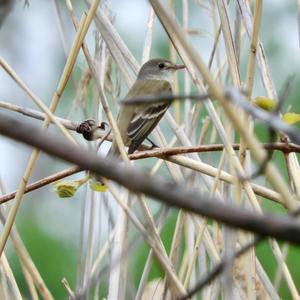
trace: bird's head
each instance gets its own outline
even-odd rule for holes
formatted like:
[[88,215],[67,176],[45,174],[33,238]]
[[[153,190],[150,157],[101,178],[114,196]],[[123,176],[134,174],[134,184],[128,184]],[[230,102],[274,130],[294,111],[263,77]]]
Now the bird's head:
[[138,79],[141,80],[165,80],[171,82],[173,81],[173,75],[175,71],[181,69],[185,68],[185,66],[183,65],[177,65],[166,59],[156,58],[158,59],[152,59],[143,64],[138,74]]

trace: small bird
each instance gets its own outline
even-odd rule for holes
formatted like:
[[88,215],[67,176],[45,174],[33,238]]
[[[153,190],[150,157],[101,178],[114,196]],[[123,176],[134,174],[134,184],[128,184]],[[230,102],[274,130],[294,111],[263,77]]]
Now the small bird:
[[[132,153],[136,150],[152,131],[156,126],[170,105],[168,102],[163,101],[161,102],[140,104],[138,105],[122,105],[117,119],[117,123],[124,145],[129,147],[128,150],[128,154]],[[183,65],[177,65],[166,59],[156,58],[148,61],[142,66],[138,74],[137,79],[127,94],[126,99],[135,98],[139,96],[154,96],[162,94],[172,94],[172,85],[175,71],[186,67]],[[120,154],[116,141],[114,139],[107,156],[119,156]]]

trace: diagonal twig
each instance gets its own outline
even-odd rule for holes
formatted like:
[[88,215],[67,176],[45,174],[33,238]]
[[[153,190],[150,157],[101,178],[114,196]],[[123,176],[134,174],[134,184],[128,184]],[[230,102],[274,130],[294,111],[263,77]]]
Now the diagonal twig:
[[269,214],[262,215],[232,206],[223,204],[219,199],[210,199],[182,185],[171,183],[160,177],[153,178],[147,174],[129,166],[125,166],[107,158],[103,159],[92,152],[74,146],[65,140],[43,130],[7,116],[1,115],[0,122],[0,133],[6,136],[31,145],[51,154],[78,165],[83,168],[115,181],[134,192],[141,192],[160,200],[169,205],[182,208],[217,220],[230,226],[237,227],[257,233],[265,236],[269,236],[295,243],[300,244],[300,226],[298,221],[286,216],[277,216]]

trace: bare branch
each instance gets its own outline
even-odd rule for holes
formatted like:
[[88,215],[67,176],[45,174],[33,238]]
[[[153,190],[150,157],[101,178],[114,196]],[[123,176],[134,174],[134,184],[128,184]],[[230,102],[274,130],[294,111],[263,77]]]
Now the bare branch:
[[[161,157],[181,154],[194,153],[199,153],[219,151],[223,151],[225,147],[224,144],[209,144],[207,145],[200,145],[188,147],[182,147],[162,148],[158,148],[137,152],[130,155],[129,157],[131,160],[135,160],[144,158],[157,157]],[[287,143],[280,142],[276,143],[266,143],[261,145],[267,150],[278,150],[284,153],[292,153],[290,152],[300,153],[300,145],[292,143]],[[241,144],[232,144],[233,150],[239,150]]]
[[133,167],[123,165],[113,160],[99,156],[92,152],[73,145],[64,139],[24,122],[1,114],[0,121],[0,133],[6,136],[40,149],[51,155],[53,155],[70,162],[78,165],[84,169],[89,170],[114,181],[137,193],[143,193],[173,207],[182,208],[189,211],[214,219],[230,226],[254,232],[263,236],[268,236],[294,243],[300,244],[300,225],[298,221],[289,216],[281,216],[269,214],[262,215],[224,203],[218,199],[208,197],[201,194],[196,190],[192,190],[184,185],[176,184],[158,176],[154,178],[142,171]]
[[[135,160],[153,157],[164,159],[169,156],[181,154],[193,153],[195,152],[199,153],[204,152],[221,151],[225,148],[223,144],[214,144],[210,145],[203,145],[188,147],[180,147],[166,148],[150,149],[149,151],[147,145],[142,145],[141,149],[146,149],[146,150],[134,153],[128,156],[130,160]],[[27,193],[45,186],[54,182],[58,180],[82,171],[82,169],[78,167],[72,167],[67,169],[46,177],[26,186],[25,193]],[[300,146],[290,143],[275,143],[271,144],[261,144],[266,149],[280,150],[284,153],[289,153],[293,152],[300,153]],[[252,184],[253,191],[258,195],[269,199],[278,203],[283,204],[280,200],[278,194],[271,191],[274,195],[270,194],[266,194],[267,188]],[[0,197],[0,204],[7,202],[11,200],[15,197],[16,192],[12,192]],[[241,144],[233,144],[233,149],[238,150]],[[263,187],[264,191],[261,191]],[[222,181],[224,179],[221,177]]]
[[[34,109],[33,109],[22,107],[18,105],[2,101],[0,101],[0,108],[5,109],[23,114],[24,115],[36,119],[44,121],[46,117],[46,114]],[[65,119],[57,117],[55,117],[60,123],[68,129],[71,130],[75,131],[79,123],[75,122]],[[52,123],[54,121],[50,120],[51,124]]]
[[[76,166],[67,169],[59,172],[44,178],[26,186],[24,193],[27,193],[45,186],[56,181],[79,172],[83,170],[80,167]],[[0,197],[0,204],[2,204],[9,201],[10,200],[14,199],[15,196],[17,192],[16,191],[11,193],[10,193]]]

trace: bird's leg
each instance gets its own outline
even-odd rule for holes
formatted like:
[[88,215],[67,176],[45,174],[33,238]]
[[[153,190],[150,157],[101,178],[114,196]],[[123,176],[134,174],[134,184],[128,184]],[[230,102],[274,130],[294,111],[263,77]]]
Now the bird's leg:
[[151,148],[158,148],[160,147],[156,145],[150,138],[147,138],[145,139],[151,143]]

